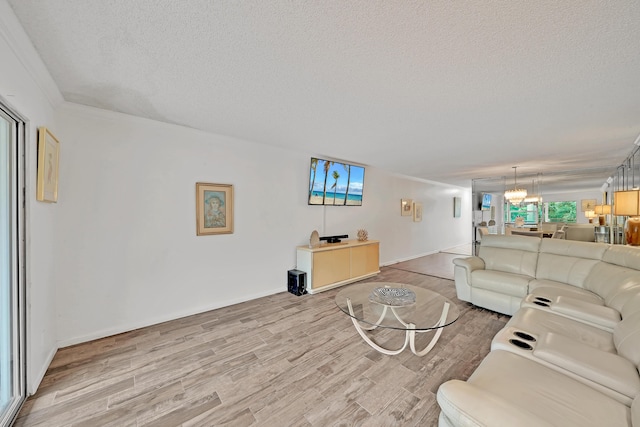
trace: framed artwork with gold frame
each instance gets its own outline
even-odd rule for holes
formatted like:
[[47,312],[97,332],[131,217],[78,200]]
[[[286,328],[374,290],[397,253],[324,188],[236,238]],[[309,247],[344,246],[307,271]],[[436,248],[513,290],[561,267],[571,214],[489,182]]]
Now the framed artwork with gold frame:
[[404,216],[412,216],[413,212],[413,200],[411,199],[401,199],[401,215]]
[[36,200],[53,203],[57,202],[58,194],[59,162],[59,140],[45,127],[38,128],[38,151]]
[[587,211],[594,210],[597,202],[596,199],[582,199],[581,202],[581,210],[583,211]]
[[234,218],[233,217],[233,185],[227,184],[200,183],[196,183],[196,215],[197,235],[226,234],[233,233]]
[[423,209],[423,204],[418,202],[414,202],[413,211],[413,221],[416,222],[420,222],[422,221]]

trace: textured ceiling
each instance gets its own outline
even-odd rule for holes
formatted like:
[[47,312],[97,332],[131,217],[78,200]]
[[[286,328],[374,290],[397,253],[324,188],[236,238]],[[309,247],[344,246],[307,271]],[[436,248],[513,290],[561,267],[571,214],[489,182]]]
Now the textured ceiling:
[[[470,186],[470,178],[511,176],[511,166],[519,165],[519,172],[530,173],[617,167],[631,151],[640,128],[640,3],[636,0],[559,1],[341,0],[297,1],[271,0],[217,1],[212,0],[8,0],[67,101],[93,106],[373,166],[419,178]],[[599,189],[606,176],[605,171],[596,185]]]

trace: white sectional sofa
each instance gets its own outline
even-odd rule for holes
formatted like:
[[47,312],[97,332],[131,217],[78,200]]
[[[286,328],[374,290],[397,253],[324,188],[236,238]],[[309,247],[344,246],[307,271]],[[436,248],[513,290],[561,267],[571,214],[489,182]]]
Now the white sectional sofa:
[[626,287],[634,286],[640,276],[640,252],[636,248],[597,243],[519,236],[508,236],[490,235],[484,237],[479,248],[478,256],[454,259],[454,279],[458,298],[478,306],[505,314],[512,315],[519,309],[522,299],[531,293],[545,293],[540,288],[554,288],[554,295],[570,297],[603,305],[607,299],[611,299]]
[[490,352],[467,381],[451,380],[440,386],[437,397],[441,410],[439,423],[440,427],[467,426],[640,426],[640,249],[626,246],[513,236],[491,236],[483,240],[478,256],[455,260],[456,289],[460,298],[493,310],[512,315],[508,323],[492,340]]

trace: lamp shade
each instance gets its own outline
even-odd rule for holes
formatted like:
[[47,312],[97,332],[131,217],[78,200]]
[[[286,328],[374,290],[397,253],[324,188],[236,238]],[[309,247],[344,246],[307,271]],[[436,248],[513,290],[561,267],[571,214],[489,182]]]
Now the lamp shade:
[[630,190],[614,192],[614,214],[621,216],[640,216],[640,190]]
[[595,218],[597,216],[594,210],[589,210],[585,211],[585,217],[589,219],[589,223],[592,223],[594,217]]
[[603,205],[597,205],[593,208],[597,216],[598,214],[598,221],[600,226],[605,226],[607,221],[606,220],[606,215],[612,214],[611,213],[611,205],[601,204]]
[[625,223],[625,237],[628,245],[640,246],[640,189],[614,192],[614,215],[629,216]]

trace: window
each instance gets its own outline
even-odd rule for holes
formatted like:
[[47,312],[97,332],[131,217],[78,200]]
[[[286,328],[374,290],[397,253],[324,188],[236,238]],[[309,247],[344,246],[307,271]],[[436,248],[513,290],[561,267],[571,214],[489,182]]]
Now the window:
[[554,222],[577,223],[577,201],[563,201],[561,202],[548,202],[544,203],[545,207],[545,222]]
[[509,204],[508,217],[506,220],[506,222],[514,223],[517,217],[522,217],[527,224],[537,224],[540,216],[537,203],[524,203],[526,204],[516,205]]

